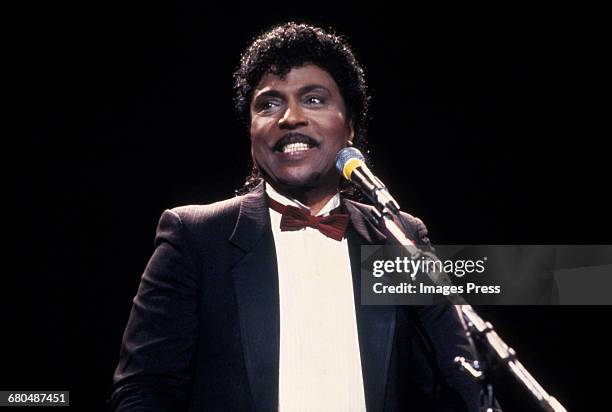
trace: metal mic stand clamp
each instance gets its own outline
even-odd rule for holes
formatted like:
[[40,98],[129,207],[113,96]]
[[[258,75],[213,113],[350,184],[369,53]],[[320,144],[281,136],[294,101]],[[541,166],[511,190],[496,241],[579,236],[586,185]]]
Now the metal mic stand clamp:
[[[501,412],[501,410],[495,401],[493,384],[491,377],[493,374],[489,369],[491,364],[488,359],[484,361],[474,360],[469,360],[458,355],[454,360],[460,371],[464,372],[478,383],[481,385],[480,404],[480,412]],[[484,353],[478,350],[478,353],[482,358]]]

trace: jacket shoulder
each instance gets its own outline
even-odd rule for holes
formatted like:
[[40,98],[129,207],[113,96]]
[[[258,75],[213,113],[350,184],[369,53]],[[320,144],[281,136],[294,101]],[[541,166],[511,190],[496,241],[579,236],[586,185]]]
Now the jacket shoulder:
[[235,226],[240,211],[241,201],[241,196],[209,204],[199,205],[187,205],[165,210],[161,216],[158,225],[156,239],[156,244],[163,238],[171,238],[171,236],[163,236],[169,233],[174,233],[179,234],[186,242],[199,245],[200,250],[204,244],[211,243],[215,243],[229,238]]
[[220,223],[233,217],[237,217],[240,209],[242,196],[232,198],[209,204],[199,205],[186,205],[173,208],[169,210],[179,217],[183,224],[189,227],[198,226],[202,224]]

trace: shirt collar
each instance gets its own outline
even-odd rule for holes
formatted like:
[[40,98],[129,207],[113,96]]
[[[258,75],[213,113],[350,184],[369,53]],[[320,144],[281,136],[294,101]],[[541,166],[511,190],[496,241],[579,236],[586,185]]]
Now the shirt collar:
[[[306,210],[310,211],[310,208],[305,205],[297,200],[287,197],[281,194],[277,191],[269,184],[265,184],[265,190],[267,195],[271,198],[280,203],[284,205],[290,205]],[[333,210],[340,206],[341,202],[339,193],[336,193],[325,205],[319,212],[317,216],[327,215]]]

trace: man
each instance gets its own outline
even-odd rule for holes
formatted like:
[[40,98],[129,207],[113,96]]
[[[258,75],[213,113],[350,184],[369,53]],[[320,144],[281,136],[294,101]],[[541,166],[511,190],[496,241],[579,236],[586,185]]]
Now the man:
[[[312,26],[288,23],[263,34],[245,51],[236,75],[237,106],[249,126],[254,167],[244,195],[208,206],[188,206],[166,211],[161,217],[156,238],[157,247],[143,275],[125,333],[119,364],[115,373],[111,408],[118,411],[165,410],[292,411],[477,410],[479,387],[453,366],[454,356],[473,357],[462,326],[452,307],[360,306],[360,245],[385,243],[386,237],[365,218],[369,207],[340,196],[341,183],[334,166],[336,152],[363,139],[368,101],[363,72],[344,39]],[[427,232],[421,221],[406,214],[410,237],[420,243],[428,243]]]

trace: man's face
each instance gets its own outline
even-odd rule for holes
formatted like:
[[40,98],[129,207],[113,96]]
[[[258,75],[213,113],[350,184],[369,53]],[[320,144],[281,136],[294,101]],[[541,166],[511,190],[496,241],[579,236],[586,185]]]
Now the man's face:
[[336,82],[328,72],[316,65],[309,64],[291,69],[283,78],[270,73],[265,74],[254,91],[250,107],[251,121],[250,130],[252,155],[255,162],[266,177],[275,187],[290,190],[323,187],[337,187],[339,177],[335,170],[335,157],[338,151],[347,146],[347,141],[353,138],[353,125],[347,118],[345,105]]

